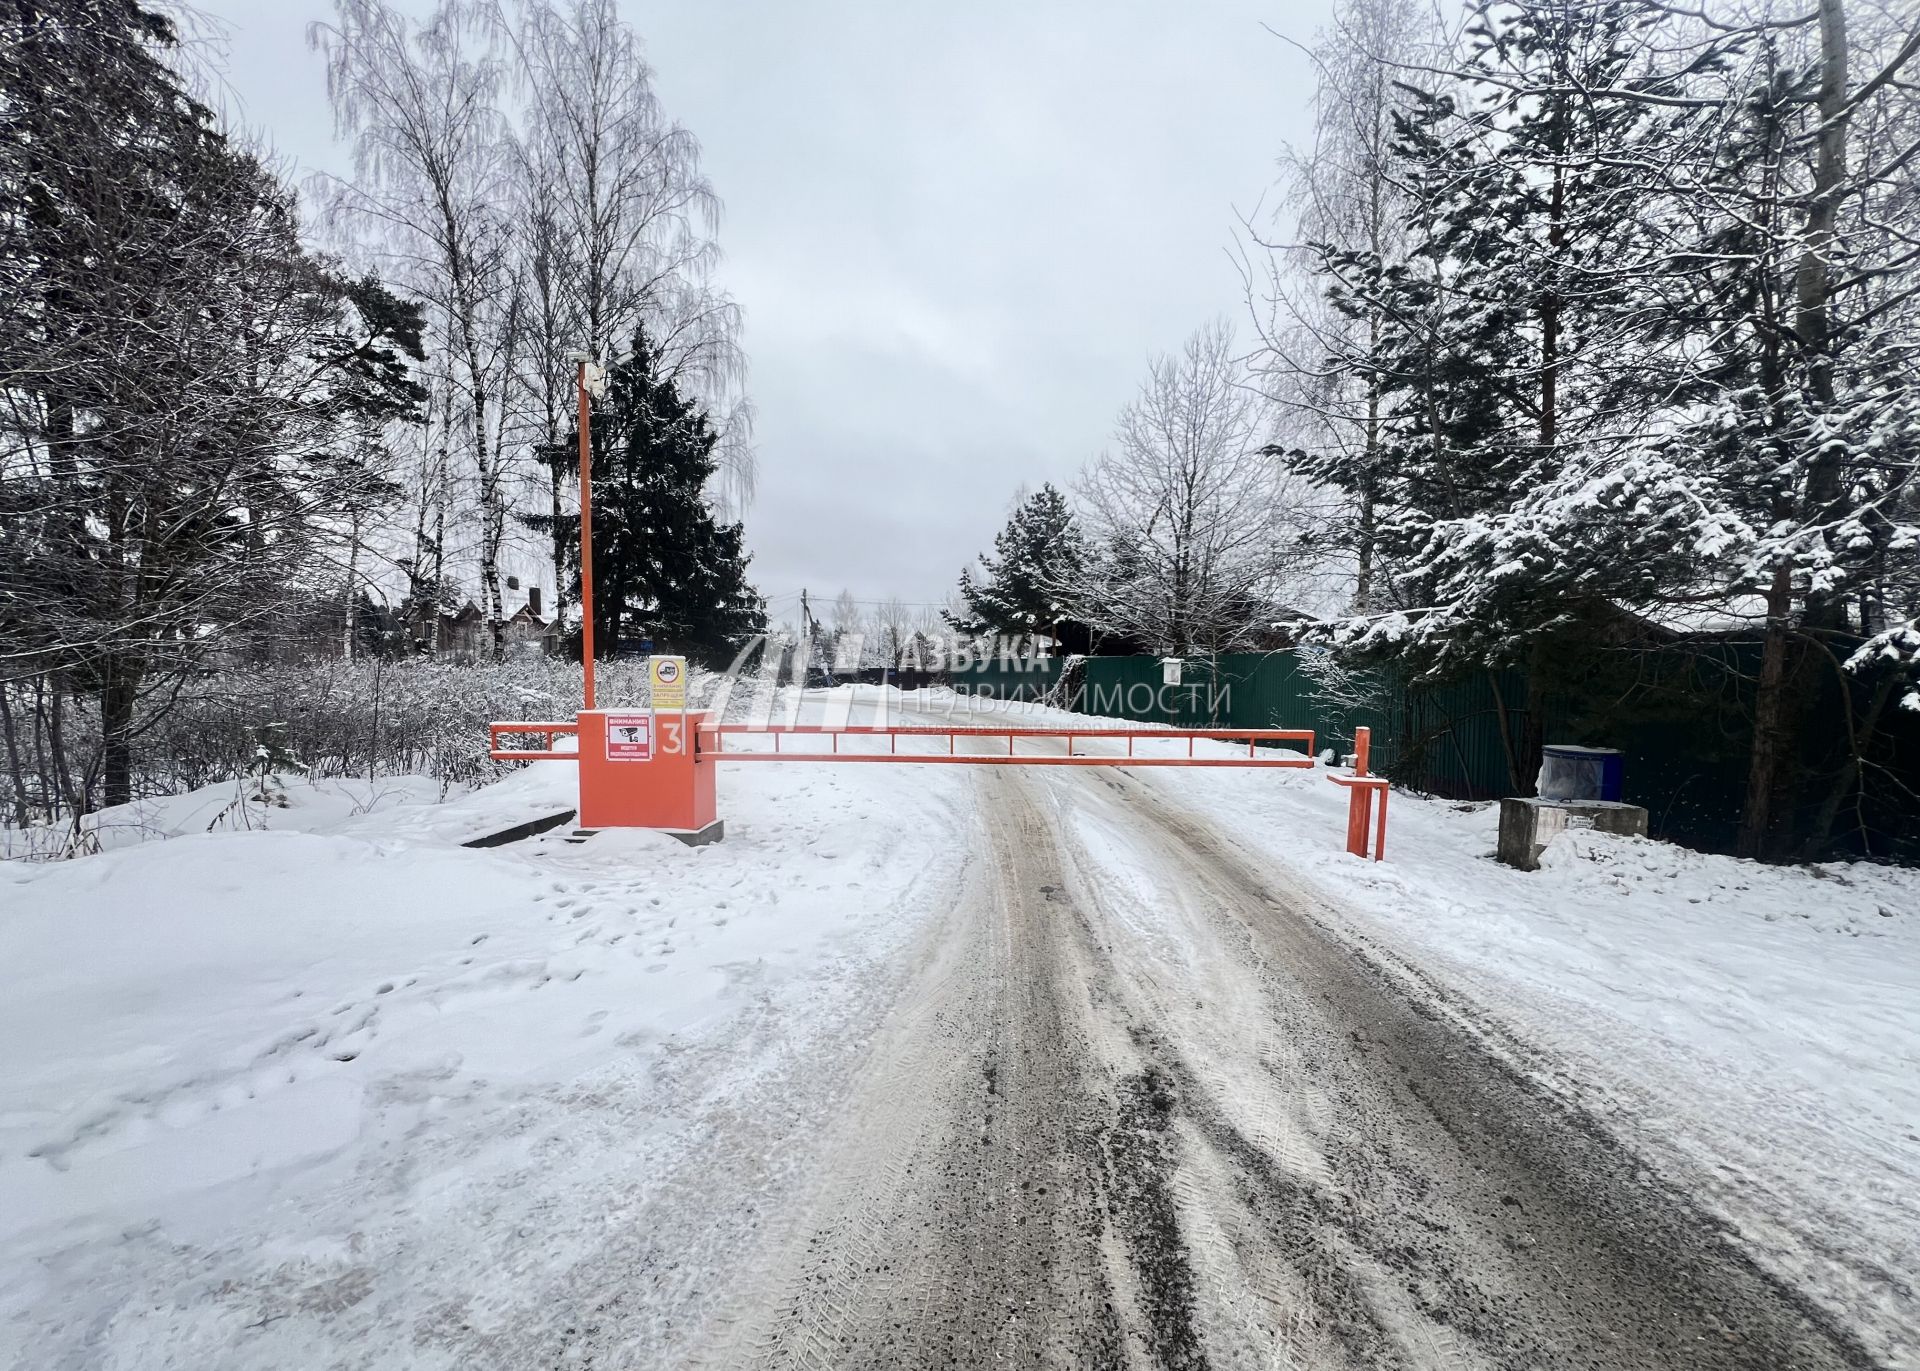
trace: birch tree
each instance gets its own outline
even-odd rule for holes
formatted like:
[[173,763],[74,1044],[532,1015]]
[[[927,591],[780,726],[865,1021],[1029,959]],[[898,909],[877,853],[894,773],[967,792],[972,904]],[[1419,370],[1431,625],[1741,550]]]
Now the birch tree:
[[1352,311],[1333,308],[1314,270],[1327,253],[1347,254],[1389,270],[1406,261],[1413,219],[1422,211],[1397,129],[1419,94],[1407,64],[1431,57],[1440,40],[1433,14],[1412,0],[1339,0],[1308,54],[1314,68],[1313,131],[1308,144],[1283,148],[1279,161],[1277,228],[1281,237],[1251,223],[1245,227],[1259,258],[1244,252],[1240,260],[1260,339],[1256,363],[1269,393],[1293,422],[1288,446],[1312,451],[1324,471],[1339,472],[1349,508],[1318,536],[1353,558],[1352,606],[1361,613],[1393,599],[1394,585],[1378,578],[1380,475],[1385,462],[1380,364],[1387,322],[1377,302]]
[[1263,440],[1260,397],[1244,385],[1229,325],[1218,320],[1193,333],[1179,352],[1154,358],[1139,397],[1121,411],[1113,448],[1092,463],[1079,482],[1088,547],[1087,571],[1073,603],[1078,617],[1109,633],[1136,638],[1163,655],[1230,651],[1251,641],[1268,620],[1283,563],[1275,532],[1275,462]]
[[382,0],[335,0],[335,19],[310,28],[310,42],[326,59],[328,91],[338,130],[353,148],[354,178],[329,185],[333,211],[342,224],[363,233],[394,275],[432,305],[434,343],[450,357],[448,406],[476,495],[479,518],[477,557],[494,654],[504,653],[504,613],[499,566],[516,449],[509,444],[508,379],[526,317],[512,269],[510,129],[500,103],[506,75],[490,10],[473,0],[440,0],[425,20],[413,23]]
[[889,596],[877,609],[874,620],[880,634],[884,665],[897,668],[906,650],[907,642],[913,631],[913,613],[898,596]]
[[577,334],[559,354],[541,356],[536,363],[547,375],[571,376],[566,354],[581,346],[602,359],[641,326],[658,345],[676,387],[700,402],[717,427],[721,477],[715,498],[737,510],[752,489],[751,411],[739,389],[744,372],[739,309],[715,281],[720,202],[699,164],[700,146],[691,132],[663,112],[639,37],[620,17],[615,0],[516,0],[511,26],[517,81],[526,96],[522,164],[545,212],[551,215],[556,285],[565,290]]

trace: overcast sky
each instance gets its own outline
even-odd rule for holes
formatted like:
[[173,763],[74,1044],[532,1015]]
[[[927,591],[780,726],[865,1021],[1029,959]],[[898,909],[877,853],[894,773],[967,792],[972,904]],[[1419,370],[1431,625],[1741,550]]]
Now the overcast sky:
[[[1137,387],[1152,352],[1171,348],[1212,314],[1225,313],[1246,333],[1247,308],[1229,253],[1237,219],[1267,196],[1281,143],[1305,136],[1312,85],[1305,58],[1262,24],[1306,42],[1323,19],[1323,0],[1026,0],[1022,3],[934,3],[930,0],[626,0],[624,11],[645,38],[664,106],[702,140],[705,167],[725,203],[723,280],[745,309],[750,393],[757,408],[758,493],[746,516],[753,578],[783,618],[802,585],[824,602],[846,586],[859,598],[942,602],[967,560],[990,546],[1018,486],[1064,484],[1107,443],[1116,411]],[[347,169],[332,136],[321,61],[305,47],[305,23],[330,11],[323,0],[199,0],[201,8],[229,26],[229,104],[301,168]]]

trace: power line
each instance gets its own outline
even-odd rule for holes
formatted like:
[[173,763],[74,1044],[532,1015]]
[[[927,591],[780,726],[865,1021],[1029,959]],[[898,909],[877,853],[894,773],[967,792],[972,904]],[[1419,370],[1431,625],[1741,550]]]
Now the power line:
[[[927,602],[900,601],[896,603],[908,609],[947,609],[949,601]],[[769,604],[777,602],[798,601],[803,592],[795,591],[774,595],[762,595]],[[897,602],[889,599],[877,599],[849,597],[853,604],[865,606],[885,606]],[[840,597],[836,595],[829,598],[817,596],[813,598],[828,604],[839,602]]]

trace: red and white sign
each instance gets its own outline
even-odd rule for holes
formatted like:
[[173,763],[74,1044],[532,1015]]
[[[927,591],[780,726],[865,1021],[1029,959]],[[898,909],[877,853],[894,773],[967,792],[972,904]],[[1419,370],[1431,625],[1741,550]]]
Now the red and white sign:
[[653,759],[654,715],[650,712],[637,713],[609,713],[606,717],[606,735],[605,752],[607,761],[648,762]]

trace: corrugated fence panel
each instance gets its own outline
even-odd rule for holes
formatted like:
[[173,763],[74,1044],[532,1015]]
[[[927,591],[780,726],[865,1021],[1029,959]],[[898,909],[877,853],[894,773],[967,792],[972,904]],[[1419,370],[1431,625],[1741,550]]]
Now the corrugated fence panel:
[[[1491,799],[1522,792],[1532,777],[1518,775],[1515,760],[1527,727],[1527,678],[1516,670],[1487,671],[1437,686],[1410,686],[1396,672],[1353,673],[1334,692],[1303,665],[1303,653],[1287,650],[1184,660],[1180,687],[1164,686],[1162,662],[1152,657],[1094,657],[1080,662],[1069,696],[1054,697],[1065,708],[1113,718],[1186,727],[1311,728],[1318,752],[1348,753],[1356,727],[1371,728],[1373,769],[1415,789],[1459,799]],[[1742,805],[1750,740],[1751,684],[1758,665],[1759,644],[1739,642],[1654,653],[1635,659],[1636,688],[1600,693],[1583,714],[1567,700],[1548,699],[1545,739],[1617,747],[1625,754],[1627,798],[1648,808],[1652,835],[1711,850],[1730,850]],[[1920,859],[1911,793],[1920,789],[1920,720],[1896,708],[1881,719],[1881,767],[1907,789],[1842,818],[1867,832],[1858,842],[1862,852]],[[1824,735],[1811,724],[1803,748],[1808,780],[1785,799],[1804,821],[1832,785],[1847,754],[1835,751],[1847,710],[1841,689],[1826,671],[1815,684]],[[1007,699],[1034,700],[1059,686],[1062,663],[1058,661],[991,662],[951,675],[955,687]]]
[[[1388,672],[1358,677],[1351,698],[1333,698],[1303,666],[1298,653],[1286,651],[1185,659],[1179,686],[1165,685],[1161,660],[1149,656],[1084,658],[1067,708],[1104,717],[1180,727],[1308,728],[1316,733],[1316,751],[1350,752],[1356,727],[1371,728],[1373,769],[1417,788],[1459,797],[1486,798],[1513,792],[1492,676],[1447,686],[1409,689]],[[953,674],[955,688],[998,699],[1035,700],[1058,685],[1062,665],[1057,659],[1021,663],[987,662]],[[1512,672],[1499,681],[1517,737],[1525,684]]]

